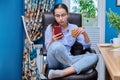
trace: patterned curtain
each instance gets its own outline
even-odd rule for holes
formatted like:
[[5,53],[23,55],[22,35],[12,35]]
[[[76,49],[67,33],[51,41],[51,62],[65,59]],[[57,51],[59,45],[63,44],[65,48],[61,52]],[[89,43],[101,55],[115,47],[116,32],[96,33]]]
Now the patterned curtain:
[[42,37],[42,28],[43,30],[42,21],[42,14],[45,12],[50,12],[52,9],[54,4],[54,0],[25,0],[25,14],[24,19],[23,21],[26,33],[25,43],[24,45],[23,60],[22,75],[22,80],[40,80],[40,76],[38,68],[36,62],[37,53],[37,49],[34,45],[34,42]]

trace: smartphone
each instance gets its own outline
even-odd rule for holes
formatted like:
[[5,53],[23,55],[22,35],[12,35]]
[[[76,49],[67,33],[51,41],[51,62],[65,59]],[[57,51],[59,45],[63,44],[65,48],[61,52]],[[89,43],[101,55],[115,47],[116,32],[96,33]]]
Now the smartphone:
[[59,26],[54,26],[53,29],[54,29],[54,33],[55,35],[61,33],[62,33],[62,28]]

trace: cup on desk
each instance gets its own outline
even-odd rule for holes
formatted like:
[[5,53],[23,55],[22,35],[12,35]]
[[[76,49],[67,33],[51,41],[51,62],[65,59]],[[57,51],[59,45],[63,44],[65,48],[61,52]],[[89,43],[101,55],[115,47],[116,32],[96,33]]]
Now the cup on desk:
[[110,43],[112,43],[113,48],[119,48],[120,46],[120,38],[114,38],[110,40]]

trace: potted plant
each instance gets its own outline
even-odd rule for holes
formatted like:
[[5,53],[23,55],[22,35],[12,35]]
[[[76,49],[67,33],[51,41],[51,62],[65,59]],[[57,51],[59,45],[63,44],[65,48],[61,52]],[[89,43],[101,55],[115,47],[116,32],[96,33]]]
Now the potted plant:
[[108,18],[108,22],[109,22],[111,26],[115,28],[119,37],[120,37],[120,15],[114,12],[110,9],[109,8],[109,12],[106,12],[106,14]]
[[94,2],[93,0],[79,0],[79,5],[80,3],[79,7],[80,5],[79,9],[80,7],[80,11],[83,16],[83,17],[90,18],[92,17],[93,18],[97,17],[96,16],[96,12],[97,8],[95,7]]
[[[80,4],[79,6],[79,10],[83,17],[83,27],[84,25],[89,26],[96,26],[97,24],[97,16],[96,18],[97,12],[97,8],[96,8],[93,0],[79,0],[79,4]],[[94,25],[93,23],[94,21]],[[96,22],[96,23],[95,24],[95,22]]]

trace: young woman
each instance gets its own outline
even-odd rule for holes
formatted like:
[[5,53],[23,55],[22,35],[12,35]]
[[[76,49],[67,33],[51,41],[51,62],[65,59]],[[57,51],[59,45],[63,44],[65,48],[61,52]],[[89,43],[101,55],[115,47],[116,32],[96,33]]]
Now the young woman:
[[[45,32],[45,43],[47,51],[47,58],[48,66],[51,70],[49,71],[48,78],[51,79],[55,78],[62,77],[75,73],[79,74],[81,71],[86,69],[90,66],[94,65],[98,60],[98,56],[96,54],[86,53],[82,55],[74,56],[71,55],[70,51],[71,47],[74,43],[76,40],[84,46],[84,48],[90,47],[91,44],[90,43],[89,38],[86,32],[83,28],[79,27],[78,26],[74,24],[70,24],[68,21],[69,13],[68,14],[68,9],[66,5],[61,3],[56,5],[53,10],[53,13],[55,20],[52,24],[48,25],[48,26]],[[56,26],[60,26],[62,28],[62,32],[57,34],[54,33],[54,27]],[[76,36],[72,36],[72,34],[71,30],[74,29],[74,35]],[[56,69],[58,70],[53,70]]]

